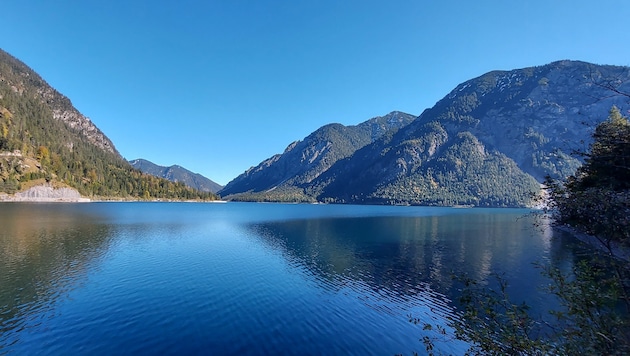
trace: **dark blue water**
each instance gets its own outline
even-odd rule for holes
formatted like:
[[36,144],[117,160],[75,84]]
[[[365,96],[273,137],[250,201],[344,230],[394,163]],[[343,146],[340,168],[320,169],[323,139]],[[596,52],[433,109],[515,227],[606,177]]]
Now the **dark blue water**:
[[[556,302],[537,288],[548,283],[531,263],[540,261],[569,268],[581,248],[546,226],[536,226],[527,210],[227,203],[138,203],[28,204],[0,204],[0,354],[58,355],[63,354],[372,354],[383,355],[423,353],[422,335],[436,336],[407,320],[409,314],[435,324],[445,325],[445,318],[456,314],[458,288],[451,276],[462,272],[492,285],[493,273],[503,274],[510,282],[510,295],[533,306],[534,312],[543,313]],[[467,345],[451,340],[436,341],[441,351],[460,355]]]

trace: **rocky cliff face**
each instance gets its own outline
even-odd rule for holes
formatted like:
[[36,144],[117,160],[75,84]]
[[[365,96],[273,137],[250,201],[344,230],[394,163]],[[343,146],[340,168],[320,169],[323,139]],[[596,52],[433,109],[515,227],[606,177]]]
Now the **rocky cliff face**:
[[[572,173],[580,163],[571,153],[576,150],[584,150],[590,140],[590,134],[596,125],[607,118],[607,114],[613,105],[623,108],[628,108],[628,100],[601,86],[612,80],[622,90],[630,89],[628,67],[598,66],[582,62],[562,61],[545,66],[507,72],[495,72],[468,82],[457,88],[448,96],[454,100],[461,97],[478,96],[477,103],[473,113],[478,122],[470,127],[471,132],[481,139],[488,147],[505,153],[525,171],[541,181],[545,175],[564,177]],[[483,90],[472,90],[484,82],[494,83],[493,87]]]

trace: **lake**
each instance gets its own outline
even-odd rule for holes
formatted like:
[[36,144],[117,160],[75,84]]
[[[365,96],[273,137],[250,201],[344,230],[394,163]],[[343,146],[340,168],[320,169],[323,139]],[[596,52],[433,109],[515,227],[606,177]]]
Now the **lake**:
[[[464,273],[492,286],[495,274],[501,274],[510,282],[509,293],[518,302],[525,301],[541,316],[557,302],[540,289],[548,282],[533,263],[548,263],[568,269],[588,252],[582,244],[538,221],[525,209],[471,209],[418,207],[241,203],[105,203],[75,204],[0,203],[0,354],[60,355],[163,354],[367,354],[383,355],[423,353],[422,336],[437,336],[408,321],[409,314],[443,326],[446,317],[456,315],[458,288],[451,275]],[[437,341],[437,347],[443,352],[461,354],[468,346],[455,340]]]

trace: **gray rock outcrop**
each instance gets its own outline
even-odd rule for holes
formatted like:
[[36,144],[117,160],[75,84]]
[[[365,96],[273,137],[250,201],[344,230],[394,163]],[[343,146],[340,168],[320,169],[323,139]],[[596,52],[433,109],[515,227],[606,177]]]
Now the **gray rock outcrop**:
[[25,191],[16,193],[12,196],[8,195],[0,196],[0,200],[6,201],[27,202],[87,202],[91,199],[83,198],[77,190],[65,187],[61,188],[55,188],[50,185],[39,185],[31,188]]

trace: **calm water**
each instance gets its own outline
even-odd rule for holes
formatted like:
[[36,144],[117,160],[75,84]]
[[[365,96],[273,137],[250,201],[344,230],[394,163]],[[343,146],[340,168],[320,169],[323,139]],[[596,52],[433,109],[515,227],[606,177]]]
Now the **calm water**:
[[[463,272],[492,284],[491,273],[502,273],[511,281],[510,294],[533,305],[534,311],[542,313],[555,302],[537,288],[547,283],[532,262],[547,262],[568,268],[583,250],[566,237],[546,227],[535,227],[527,210],[229,203],[225,204],[163,203],[0,204],[0,354],[287,354],[366,354],[389,355],[425,351],[420,339],[429,332],[408,322],[408,314],[439,324],[455,312],[457,291],[450,275]],[[438,342],[439,349],[459,355],[467,346],[453,341]]]

